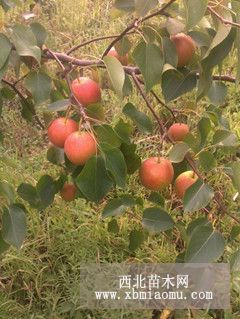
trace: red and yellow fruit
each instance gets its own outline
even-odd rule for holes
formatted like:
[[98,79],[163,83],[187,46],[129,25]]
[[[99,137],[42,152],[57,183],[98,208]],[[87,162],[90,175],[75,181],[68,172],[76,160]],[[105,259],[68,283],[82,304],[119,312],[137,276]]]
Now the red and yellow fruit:
[[174,43],[176,48],[178,59],[178,67],[182,67],[188,65],[192,59],[194,55],[196,48],[196,46],[194,42],[191,37],[183,33],[179,33],[179,34],[172,36],[171,37],[172,42]]
[[168,136],[171,140],[176,141],[183,141],[189,132],[189,128],[187,124],[179,123],[174,123],[168,130]]
[[96,141],[93,135],[87,132],[81,132],[77,131],[79,132],[75,132],[68,136],[65,143],[64,148],[65,153],[67,157],[73,164],[78,165],[84,165],[87,161],[89,159],[97,153],[97,146]]
[[74,95],[78,101],[79,102],[85,107],[86,107],[91,104],[95,104],[101,101],[101,90],[99,84],[91,79],[86,77],[79,77],[72,82],[72,90]]
[[66,117],[61,117],[56,119],[51,122],[48,128],[48,137],[51,143],[56,146],[62,148],[64,147],[64,144],[68,136],[72,133],[78,130],[78,124],[74,120],[65,118]]
[[143,162],[140,168],[139,172],[140,180],[143,186],[144,186],[148,189],[153,190],[155,191],[164,189],[166,187],[171,184],[174,176],[174,171],[173,167],[171,163],[168,159],[161,157],[151,157]]
[[115,48],[113,47],[108,53],[107,55],[110,56],[117,58],[122,65],[128,65],[128,55],[124,55],[124,56],[119,55]]
[[60,194],[62,198],[63,199],[68,202],[73,201],[75,198],[77,193],[77,189],[75,185],[72,183],[68,183],[66,182],[63,187],[61,191],[60,190]]
[[178,197],[182,199],[184,197],[185,193],[189,187],[193,185],[198,179],[198,176],[192,171],[186,171],[178,176],[175,182],[175,191]]

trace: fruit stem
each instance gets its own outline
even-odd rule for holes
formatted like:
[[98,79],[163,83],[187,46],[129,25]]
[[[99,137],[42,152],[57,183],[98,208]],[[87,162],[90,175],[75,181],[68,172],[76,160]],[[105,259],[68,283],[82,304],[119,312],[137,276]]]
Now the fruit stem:
[[70,113],[72,108],[72,105],[70,104],[67,109],[65,119],[65,125],[66,123],[69,118]]
[[80,118],[79,125],[79,132],[81,132],[82,122],[82,120],[84,119]]

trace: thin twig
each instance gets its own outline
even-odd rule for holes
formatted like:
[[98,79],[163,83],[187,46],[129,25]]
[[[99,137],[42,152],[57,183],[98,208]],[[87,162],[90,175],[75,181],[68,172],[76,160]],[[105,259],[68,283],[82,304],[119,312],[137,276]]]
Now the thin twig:
[[223,24],[228,25],[232,25],[232,26],[240,28],[240,24],[226,19],[223,17],[218,13],[209,5],[208,8],[208,10],[220,20]]
[[104,52],[102,58],[108,54],[108,53],[115,44],[124,37],[127,33],[133,29],[137,28],[139,24],[155,16],[163,14],[166,15],[164,11],[173,3],[177,0],[170,0],[169,2],[165,4],[162,8],[155,12],[151,14],[150,14],[143,18],[135,19],[120,35],[112,41]]
[[[0,80],[5,84],[12,88],[15,92],[20,98],[22,101],[26,102],[27,100],[26,98],[22,93],[16,86],[15,84],[5,79]],[[32,114],[34,117],[36,121],[42,129],[45,129],[45,127],[40,120],[36,113],[32,108],[28,107],[28,103],[26,103],[26,105],[28,109]]]
[[[104,36],[95,38],[84,42],[75,46],[66,52],[67,55],[73,54],[72,53],[80,48],[81,48],[90,44],[96,42],[108,39],[111,39],[119,37],[119,35],[111,35],[107,36]],[[134,32],[135,31],[130,31],[132,32],[127,33],[127,35],[133,34]]]
[[161,135],[163,135],[165,130],[164,126],[161,120],[153,108],[141,86],[141,84],[138,79],[138,78],[134,72],[131,75],[136,86],[143,98],[146,103],[147,106],[150,110],[157,122],[159,126],[161,133]]

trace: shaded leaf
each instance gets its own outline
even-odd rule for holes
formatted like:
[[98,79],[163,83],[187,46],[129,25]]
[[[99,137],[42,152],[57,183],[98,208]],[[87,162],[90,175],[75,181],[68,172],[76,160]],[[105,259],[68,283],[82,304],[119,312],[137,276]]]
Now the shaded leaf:
[[102,217],[104,218],[108,217],[119,216],[125,213],[127,209],[127,208],[132,207],[136,204],[134,198],[128,195],[127,195],[122,196],[122,197],[114,199],[107,203],[103,210]]
[[118,10],[122,10],[125,11],[130,12],[135,10],[135,0],[116,0],[114,4],[114,7],[118,9]]
[[95,202],[99,202],[109,192],[113,186],[113,181],[109,176],[107,172],[103,158],[99,156],[95,156],[87,162],[79,175],[76,180],[76,183],[78,187],[83,194],[85,196],[91,201]]
[[143,213],[143,220],[142,222],[144,227],[149,230],[155,232],[160,232],[168,230],[173,228],[174,224],[174,222],[170,215],[163,209],[159,207],[154,207],[150,208],[147,208]]
[[188,188],[184,196],[183,202],[184,206],[184,211],[187,212],[194,212],[206,207],[213,198],[214,197],[214,193],[213,189],[202,181],[202,180],[198,179],[192,186]]
[[152,122],[146,114],[137,110],[135,106],[131,103],[127,103],[124,107],[123,109],[123,113],[126,115],[136,124],[140,131],[145,132],[149,132],[150,134],[153,130],[153,126]]
[[146,90],[150,91],[153,86],[159,83],[160,83],[162,74],[163,66],[163,56],[161,51],[159,47],[155,44],[147,44],[144,42],[140,42],[133,52],[133,58],[140,69],[142,74],[144,78]]
[[145,16],[147,13],[158,5],[158,0],[147,0],[149,1],[143,0],[135,0],[135,9],[137,13],[137,15],[141,16]]
[[111,126],[106,124],[101,125],[95,126],[94,127],[94,131],[95,131],[98,138],[99,143],[104,144],[111,148],[116,148],[120,146],[121,144],[121,142],[120,137],[119,137]]
[[230,262],[231,271],[234,272],[239,272],[240,270],[240,250],[236,251],[231,257]]
[[121,150],[125,158],[125,161],[127,165],[127,168],[128,174],[132,174],[139,168],[141,164],[141,160],[139,156],[136,153],[137,146],[135,144],[131,144],[129,145],[125,143],[124,142],[121,146]]
[[65,160],[64,154],[64,150],[60,148],[53,146],[49,148],[47,152],[47,157],[48,161],[56,165],[60,165],[64,164]]
[[54,181],[52,177],[48,175],[45,175],[41,177],[36,186],[36,189],[39,197],[43,206],[44,209],[53,203],[56,192],[55,182]]
[[186,14],[187,28],[190,29],[193,27],[195,27],[198,23],[203,17],[207,9],[208,1],[209,0],[194,1],[196,0],[184,0],[185,10]]
[[2,237],[2,233],[0,231],[0,255],[9,249],[10,245],[4,241]]
[[7,61],[11,51],[12,47],[12,45],[8,39],[4,34],[0,34],[0,48],[1,46],[0,55],[0,69],[5,65]]
[[199,158],[199,162],[201,167],[207,172],[211,171],[212,169],[216,167],[217,163],[217,162],[214,156],[211,152],[207,151],[204,151],[200,153]]
[[7,182],[1,181],[0,184],[0,197],[2,197],[6,198],[6,199],[8,203],[8,204],[12,204],[14,202],[15,196],[14,188]]
[[129,248],[131,251],[135,251],[136,250],[141,246],[144,241],[144,235],[143,231],[139,230],[134,230],[130,232],[129,239]]
[[51,111],[56,112],[61,111],[65,111],[68,107],[70,105],[70,101],[69,99],[65,99],[63,100],[59,100],[55,102],[48,105],[48,109]]
[[223,237],[219,232],[215,231],[209,226],[199,226],[194,232],[191,238],[185,254],[185,262],[192,263],[209,263],[215,261],[223,254],[225,246],[225,241]]
[[235,147],[239,145],[239,141],[236,135],[230,131],[222,129],[220,129],[216,131],[213,137],[213,144],[219,145],[220,146],[231,147]]
[[164,207],[165,203],[165,199],[164,198],[160,193],[156,192],[152,192],[149,197],[148,199],[149,201],[158,205],[162,207]]
[[2,218],[2,237],[5,242],[9,244],[14,246],[19,249],[21,246],[26,236],[26,219],[25,212],[19,207],[15,205],[11,205],[8,209],[4,209],[3,215]]
[[227,90],[227,86],[222,82],[220,82],[214,81],[208,92],[207,95],[213,105],[220,106],[224,104],[225,104],[226,100]]
[[179,163],[183,161],[185,157],[189,150],[189,146],[186,143],[180,142],[172,146],[172,147],[169,153],[169,156],[168,156],[171,162],[175,163]]
[[106,66],[110,79],[114,89],[119,97],[121,98],[123,95],[123,88],[125,80],[125,73],[122,65],[118,60],[117,58],[110,56],[105,56],[103,59],[104,62]]
[[31,91],[31,93],[36,104],[40,104],[44,102],[49,98],[51,90],[51,79],[47,74],[42,71],[31,71],[28,75],[25,80],[25,86],[30,93]]
[[129,144],[131,143],[130,139],[130,135],[132,134],[134,130],[132,126],[128,123],[125,123],[121,118],[116,125],[114,129],[115,131],[118,135],[121,138],[122,142]]
[[119,231],[119,227],[118,223],[116,219],[111,220],[108,224],[108,231],[112,233],[117,234]]
[[29,56],[35,58],[40,64],[41,56],[41,51],[39,47],[37,47],[37,42],[34,34],[30,28],[24,25],[23,25],[18,24],[13,27],[12,31],[11,36],[12,41],[16,49],[18,54],[21,56]]
[[37,45],[41,48],[45,42],[47,37],[47,32],[45,28],[40,23],[36,22],[35,22],[30,25],[32,31],[35,36],[37,43]]
[[209,118],[204,117],[199,121],[198,125],[198,129],[200,136],[200,147],[203,147],[205,144],[208,136],[211,131],[211,122]]
[[119,149],[110,149],[104,151],[104,156],[106,167],[106,168],[112,175],[115,181],[117,186],[124,188],[126,184],[127,170],[127,168],[124,157],[122,153]]

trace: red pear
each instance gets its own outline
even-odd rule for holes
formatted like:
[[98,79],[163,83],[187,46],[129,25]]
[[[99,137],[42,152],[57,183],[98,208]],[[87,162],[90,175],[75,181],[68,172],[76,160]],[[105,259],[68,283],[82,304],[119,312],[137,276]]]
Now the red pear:
[[78,123],[71,119],[67,119],[67,118],[62,117],[56,119],[51,122],[48,128],[48,137],[51,143],[58,147],[63,148],[67,137],[72,133],[78,130]]
[[97,146],[96,141],[93,135],[87,132],[81,132],[77,131],[79,132],[75,132],[68,136],[65,143],[64,148],[65,153],[67,157],[73,164],[78,165],[84,165],[87,161],[89,159],[96,154],[97,150]]
[[182,199],[184,197],[185,193],[189,187],[195,183],[198,179],[198,176],[192,171],[186,171],[178,176],[175,182],[175,190],[178,197]]
[[161,190],[170,185],[173,179],[174,175],[174,171],[173,167],[171,163],[168,159],[161,157],[151,157],[143,162],[139,171],[140,178],[142,185],[151,190]]
[[68,201],[69,202],[74,200],[76,196],[77,190],[76,186],[72,183],[65,183],[61,191],[60,192],[61,197],[66,201]]
[[172,41],[175,45],[178,57],[178,67],[182,67],[188,65],[193,57],[194,54],[196,49],[196,46],[192,38],[189,36],[183,33],[180,33],[178,34],[170,37]]
[[186,137],[189,132],[189,128],[188,125],[181,123],[174,123],[168,130],[168,136],[171,140],[176,141],[183,141],[185,137]]
[[95,104],[101,101],[101,90],[99,84],[91,79],[86,77],[79,77],[73,81],[71,86],[73,91],[74,95],[79,102],[85,107],[91,104]]

